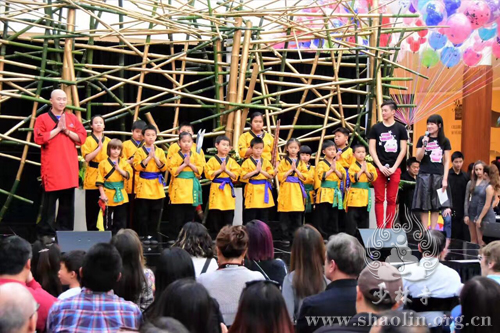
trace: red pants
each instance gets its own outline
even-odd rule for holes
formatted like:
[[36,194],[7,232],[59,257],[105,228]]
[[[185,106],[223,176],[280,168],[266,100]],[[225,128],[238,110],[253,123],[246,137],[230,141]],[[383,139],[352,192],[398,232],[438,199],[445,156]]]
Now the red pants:
[[[401,169],[399,168],[389,177],[387,177],[377,169],[378,178],[373,183],[375,194],[375,211],[377,224],[378,228],[390,228],[392,227],[396,212],[396,203],[401,173]],[[384,222],[384,203],[387,199],[387,205],[386,218]],[[385,194],[387,189],[387,195]]]

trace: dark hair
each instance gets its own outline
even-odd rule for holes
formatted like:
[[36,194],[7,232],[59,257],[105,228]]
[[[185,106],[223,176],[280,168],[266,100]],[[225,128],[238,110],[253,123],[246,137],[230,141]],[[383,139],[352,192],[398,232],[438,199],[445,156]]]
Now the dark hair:
[[193,130],[194,131],[193,125],[188,122],[182,122],[181,124],[180,122],[179,128],[178,126],[179,130],[183,127],[190,127],[192,131]]
[[264,260],[272,260],[274,257],[274,252],[273,239],[271,231],[268,226],[264,222],[257,220],[252,220],[245,225],[249,240],[248,251],[247,256],[249,260],[263,261]]
[[419,244],[422,252],[430,256],[438,257],[443,251],[445,246],[446,240],[444,235],[441,231],[435,230],[428,230],[424,232],[423,237]]
[[60,261],[64,264],[68,272],[75,272],[77,280],[80,282],[81,278],[80,275],[80,268],[82,267],[83,261],[85,255],[85,251],[81,250],[75,250],[63,254]]
[[230,140],[227,136],[223,135],[219,135],[221,136],[217,136],[215,143],[215,144],[219,144],[223,141],[226,141],[230,142]]
[[366,147],[364,145],[360,144],[355,144],[352,148],[353,152],[354,152],[359,148],[364,148],[366,153]]
[[292,284],[295,289],[296,295],[300,298],[304,298],[308,296],[317,294],[324,290],[324,276],[325,248],[323,238],[316,228],[308,224],[296,229],[291,251],[290,271],[295,271]]
[[469,164],[467,170],[467,174],[469,179],[472,179],[472,173],[474,168],[474,164],[476,163],[473,162]]
[[135,120],[137,121],[133,122],[131,130],[133,131],[137,129],[140,129],[142,131],[147,125],[145,121],[141,120]]
[[140,333],[190,333],[188,329],[181,323],[176,319],[169,317],[160,317],[147,322],[142,325],[140,329]]
[[339,132],[347,136],[349,136],[350,132],[347,128],[343,127],[339,127],[335,129],[332,133],[333,134],[337,133],[338,132]]
[[291,138],[286,142],[285,147],[285,152],[288,157],[289,155],[289,154],[287,149],[289,145],[293,143],[297,143],[299,148],[299,152],[300,150],[301,145],[298,139],[294,138]]
[[459,158],[464,159],[464,157],[463,153],[459,151],[455,151],[455,153],[454,151],[451,157],[451,159],[452,163],[455,159]]
[[426,322],[425,318],[416,313],[412,311],[402,310],[390,310],[385,312],[379,317],[377,325],[380,325],[381,329],[380,329],[379,333],[426,333],[430,332]]
[[233,258],[237,258],[243,255],[248,248],[249,237],[244,226],[236,225],[238,226],[226,226],[221,229],[216,238],[216,245],[219,250],[220,254],[227,259]]
[[22,238],[18,236],[11,236],[9,237],[0,239],[0,275],[16,275],[22,272],[27,262],[32,256],[32,247],[27,241]]
[[194,257],[213,258],[214,254],[213,242],[211,237],[206,227],[200,223],[196,222],[186,222],[180,232],[176,241],[172,246],[174,247],[178,247],[186,251],[190,255]]
[[170,284],[177,280],[184,278],[188,278],[195,279],[195,272],[193,262],[189,254],[184,250],[178,247],[172,247],[172,248],[163,250],[158,261],[156,268],[155,277],[156,295],[160,295]]
[[328,148],[334,146],[332,147],[336,147],[335,143],[333,142],[335,141],[329,140],[325,140],[323,143],[322,147],[322,151],[326,150]]
[[108,292],[115,286],[122,269],[122,260],[118,251],[114,246],[108,243],[98,243],[91,247],[84,257],[82,268],[82,286],[95,292]]
[[429,123],[433,123],[437,125],[438,125],[438,136],[437,138],[440,145],[444,145],[444,143],[446,139],[444,132],[444,124],[443,119],[440,115],[436,114],[429,116],[427,120],[427,124]]
[[169,285],[159,297],[157,301],[157,305],[151,315],[151,318],[166,317],[171,317],[178,320],[192,333],[198,333],[219,332],[219,323],[214,323],[214,305],[213,301],[205,287],[197,282],[193,279],[182,279],[176,281]]
[[234,322],[229,329],[229,333],[251,333],[255,332],[264,333],[293,333],[294,329],[288,313],[284,299],[278,287],[268,281],[256,281],[247,286],[242,292],[236,316]]
[[264,146],[264,142],[263,139],[259,137],[256,137],[252,139],[250,143],[250,147],[252,148],[256,145],[259,144],[263,144]]
[[256,111],[257,112],[253,112],[250,116],[250,123],[253,123],[251,122],[255,119],[254,118],[258,117],[262,117],[264,120],[264,116],[263,113]]
[[381,104],[381,108],[385,106],[389,106],[392,110],[397,110],[398,108],[398,106],[395,101],[391,100],[387,100],[385,101]]
[[138,302],[143,288],[146,282],[146,279],[144,273],[144,268],[142,264],[142,245],[136,232],[130,229],[122,229],[111,239],[111,244],[114,245],[120,254],[123,263],[122,274],[120,280],[116,282],[114,289],[114,293],[128,301],[134,302]]
[[312,155],[312,149],[307,145],[301,145],[300,148],[300,154],[307,154]]
[[147,130],[153,130],[157,135],[157,128],[154,126],[150,124],[151,125],[146,125],[142,130],[142,132],[143,136],[144,136]]
[[[486,170],[488,167],[486,163],[480,160],[479,160],[474,163],[473,164],[470,175],[469,180],[470,178],[469,192],[471,196],[474,192],[475,186],[476,186],[477,176],[475,172],[475,166],[481,164],[483,167],[483,173],[484,173],[488,172]],[[466,200],[469,200],[469,198],[466,198]]]
[[184,136],[190,136],[192,140],[193,138],[191,134],[192,133],[186,132],[181,132],[179,135],[178,141],[180,142]]
[[39,282],[43,289],[55,297],[58,297],[62,291],[62,286],[58,276],[58,272],[60,268],[60,258],[61,254],[58,245],[53,243],[45,244],[38,240],[32,246],[33,257],[31,263],[31,269],[34,279]]
[[409,158],[408,158],[406,162],[406,166],[409,167],[414,163],[416,163],[420,164],[420,162],[415,158],[417,157],[411,157]]
[[107,155],[110,156],[111,154],[111,149],[114,148],[119,148],[120,150],[120,158],[123,154],[123,144],[121,140],[114,138],[116,139],[112,139],[108,142],[107,149]]
[[[492,279],[480,276],[476,276],[464,284],[460,294],[460,299],[462,306],[462,310],[461,333],[492,333],[497,332],[500,325],[500,316],[498,316],[498,310],[500,307],[500,285]],[[481,318],[482,323],[479,325],[475,324],[476,318]],[[483,323],[486,318],[490,322]]]
[[90,120],[90,125],[93,125],[93,120],[96,118],[100,118],[102,119],[104,124],[105,124],[105,120],[102,115],[98,114],[93,116],[92,116]]
[[358,277],[365,266],[365,250],[358,240],[354,237],[345,233],[340,233],[335,235],[331,236],[326,246],[326,256],[328,261],[333,260],[340,271],[348,275],[354,276]]

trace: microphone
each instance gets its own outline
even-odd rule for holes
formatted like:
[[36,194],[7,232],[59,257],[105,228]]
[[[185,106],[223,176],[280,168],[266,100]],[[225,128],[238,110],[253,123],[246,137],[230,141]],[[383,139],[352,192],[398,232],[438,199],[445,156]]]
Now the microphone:
[[426,138],[427,137],[428,137],[430,133],[427,131],[425,133]]
[[422,141],[423,141],[424,148],[425,147],[426,147],[428,143],[429,137],[429,132],[427,131],[426,130],[425,135]]

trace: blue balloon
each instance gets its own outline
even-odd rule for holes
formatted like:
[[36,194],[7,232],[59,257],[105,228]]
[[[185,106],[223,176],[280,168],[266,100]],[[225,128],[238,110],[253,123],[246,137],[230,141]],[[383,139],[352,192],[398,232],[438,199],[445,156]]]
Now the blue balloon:
[[488,28],[482,28],[478,29],[478,33],[481,39],[484,41],[488,40],[494,37],[497,33],[497,25],[498,24],[494,23]]
[[417,7],[419,12],[422,12],[426,6],[429,1],[432,1],[430,0],[418,0]]
[[441,53],[441,61],[445,66],[449,68],[453,67],[459,63],[461,59],[461,55],[459,49],[451,46],[448,46],[443,49]]
[[447,41],[447,37],[444,35],[437,32],[432,32],[428,40],[429,44],[433,49],[438,50],[442,48],[446,45]]
[[427,15],[425,19],[425,22],[427,26],[436,26],[443,21],[443,14],[436,11],[429,11],[428,9],[427,14]]
[[455,14],[456,10],[461,6],[461,0],[444,0],[444,4],[447,12],[447,16],[449,17],[454,14]]

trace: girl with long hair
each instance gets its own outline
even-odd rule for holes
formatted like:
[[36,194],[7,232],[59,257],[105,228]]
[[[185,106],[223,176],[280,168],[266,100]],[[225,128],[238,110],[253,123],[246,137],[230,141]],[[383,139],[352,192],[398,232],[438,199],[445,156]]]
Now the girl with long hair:
[[44,243],[41,241],[36,241],[32,247],[33,256],[31,262],[31,269],[34,279],[39,282],[43,289],[55,297],[58,297],[62,291],[62,286],[58,277],[58,273],[60,268],[60,261],[61,253],[57,244],[51,243]]

